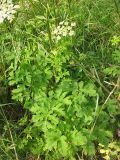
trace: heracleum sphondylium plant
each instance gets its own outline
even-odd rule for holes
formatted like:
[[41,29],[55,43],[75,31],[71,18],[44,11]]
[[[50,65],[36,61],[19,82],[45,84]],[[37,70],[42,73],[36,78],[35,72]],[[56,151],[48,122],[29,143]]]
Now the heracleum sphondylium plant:
[[14,5],[12,1],[13,0],[0,0],[0,23],[3,23],[5,19],[6,19],[11,22],[14,18],[15,13],[16,13],[18,8],[21,6],[17,5]]
[[[18,136],[15,142],[20,159],[28,159],[27,155],[32,153],[37,157],[41,156],[47,160],[57,160],[64,159],[75,160],[77,154],[83,160],[85,154],[88,159],[92,159],[95,154],[97,142],[105,145],[112,139],[111,130],[113,133],[112,126],[116,123],[111,121],[112,117],[115,117],[116,112],[115,108],[116,104],[113,100],[107,105],[106,101],[106,108],[102,110],[99,115],[99,110],[107,95],[106,92],[104,97],[101,87],[99,88],[99,83],[93,82],[100,74],[101,68],[98,68],[98,62],[93,58],[93,64],[89,61],[92,59],[91,50],[94,57],[95,59],[102,50],[97,47],[103,45],[103,53],[105,47],[103,41],[99,43],[98,37],[106,42],[109,38],[100,33],[105,31],[103,28],[95,25],[93,29],[93,24],[89,23],[89,31],[86,24],[82,19],[86,20],[87,17],[81,11],[83,6],[88,4],[88,0],[85,4],[75,11],[80,13],[76,15],[81,19],[79,21],[74,14],[69,16],[67,9],[66,9],[66,15],[63,11],[64,5],[61,11],[61,15],[57,15],[58,21],[53,25],[54,16],[50,5],[50,13],[47,20],[46,19],[44,10],[41,5],[37,5],[33,8],[32,1],[29,1],[31,8],[24,7],[22,11],[27,15],[24,9],[28,8],[27,12],[31,15],[27,17],[21,16],[24,21],[17,21],[12,25],[9,26],[15,27],[16,31],[12,36],[12,46],[10,42],[3,52],[8,51],[10,57],[6,56],[10,61],[8,65],[10,64],[8,80],[12,90],[12,97],[15,102],[20,102],[25,109],[30,112],[18,122],[16,123],[18,130],[14,129]],[[54,26],[58,24],[57,31],[53,28],[52,33],[55,33],[51,36],[53,43],[49,48],[49,44],[47,34],[40,37],[38,33],[46,33],[47,28],[46,21],[49,21],[49,26]],[[60,17],[64,19],[63,14],[67,16],[68,22],[65,21],[58,23]],[[39,0],[38,4],[46,2],[46,0]],[[73,11],[73,5],[70,6],[70,11]],[[85,7],[84,12],[89,11]],[[76,36],[72,37],[75,33],[76,28]],[[95,65],[96,72],[95,72],[93,65]],[[75,28],[75,22],[77,23],[77,27]],[[93,44],[94,41],[98,41],[97,43]],[[34,14],[30,12],[34,10]],[[2,43],[6,45],[6,41]],[[102,60],[100,56],[99,61]],[[3,159],[10,159],[9,157]],[[47,1],[48,3],[53,1]],[[17,23],[19,22],[20,26]]]

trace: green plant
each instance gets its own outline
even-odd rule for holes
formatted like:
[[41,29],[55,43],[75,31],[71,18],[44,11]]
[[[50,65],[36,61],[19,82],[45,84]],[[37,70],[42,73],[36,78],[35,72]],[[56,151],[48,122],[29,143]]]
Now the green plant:
[[[72,159],[82,159],[99,158],[96,152],[100,149],[98,144],[100,143],[105,146],[109,146],[110,142],[118,141],[115,136],[116,130],[119,126],[117,118],[119,115],[119,92],[120,86],[119,75],[120,63],[119,48],[119,36],[114,36],[116,31],[119,35],[119,27],[118,14],[115,10],[115,6],[112,0],[102,1],[104,0],[86,1],[82,1],[78,2],[74,0],[68,1],[60,0],[62,1],[36,1],[30,0],[26,2],[21,0],[18,14],[12,23],[5,22],[1,26],[1,36],[0,41],[2,45],[1,50],[3,54],[2,59],[3,71],[4,75],[1,81],[6,87],[10,94],[9,100],[25,110],[22,114],[22,118],[15,118],[7,116],[7,121],[11,127],[11,131],[15,131],[11,134],[15,142],[14,153],[9,151],[7,152],[12,158],[17,154],[17,159],[27,159],[27,157],[32,156],[36,159]],[[2,142],[6,145],[2,145],[4,149],[8,148],[9,142]],[[116,19],[114,19],[113,14],[115,15]],[[57,29],[57,33],[53,33]],[[1,128],[6,125],[4,123]]]

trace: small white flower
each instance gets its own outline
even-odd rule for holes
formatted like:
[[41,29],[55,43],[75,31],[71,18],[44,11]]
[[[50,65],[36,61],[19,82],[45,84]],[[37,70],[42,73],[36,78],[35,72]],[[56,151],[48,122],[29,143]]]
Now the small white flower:
[[70,26],[68,26],[67,29],[70,30],[73,28]]
[[3,23],[5,19],[9,20],[11,23],[12,19],[13,21],[14,15],[15,14],[17,9],[21,7],[18,5],[14,5],[12,2],[12,0],[0,0],[0,23]]
[[58,35],[56,38],[58,42],[61,38],[62,37]]
[[71,24],[72,27],[75,27],[76,25],[75,21],[74,23],[73,21]]
[[60,26],[57,26],[57,29],[60,29]]
[[15,9],[19,9],[21,7],[19,5],[15,5],[14,8]]
[[55,29],[53,33],[56,34],[58,33],[58,29]]
[[64,26],[68,26],[69,23],[67,22],[63,23],[66,25]]
[[75,35],[75,32],[71,30],[69,33],[69,36],[71,36]]
[[63,27],[62,27],[58,29],[58,34],[62,34],[63,30]]
[[10,14],[7,16],[7,18],[11,23],[14,18],[14,15]]
[[62,35],[65,37],[66,35],[67,37],[67,32],[64,31]]
[[65,23],[63,21],[59,23],[59,25],[63,25]]
[[0,23],[3,23],[4,19],[4,17],[3,19],[0,15]]
[[15,14],[17,12],[15,10],[11,10],[11,14]]

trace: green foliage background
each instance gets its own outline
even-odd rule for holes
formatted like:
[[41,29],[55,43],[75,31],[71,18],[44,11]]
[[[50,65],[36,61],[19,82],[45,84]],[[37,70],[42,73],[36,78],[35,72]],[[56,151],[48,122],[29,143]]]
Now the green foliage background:
[[[0,51],[1,55],[0,60],[0,113],[0,156],[1,160],[26,160],[32,158],[38,160],[38,159],[53,160],[67,159],[71,160],[78,159],[100,159],[102,156],[99,150],[98,143],[102,144],[107,148],[110,142],[116,142],[119,149],[119,126],[120,109],[119,111],[120,94],[120,11],[119,13],[120,2],[112,0],[46,0],[25,0],[27,1],[20,0],[20,8],[15,18],[11,24],[7,21],[0,25]],[[76,22],[75,36],[62,38],[57,44],[52,40],[52,29],[59,25],[60,21]],[[113,155],[109,155],[109,158],[119,160],[119,151]],[[13,2],[18,4],[18,1]]]

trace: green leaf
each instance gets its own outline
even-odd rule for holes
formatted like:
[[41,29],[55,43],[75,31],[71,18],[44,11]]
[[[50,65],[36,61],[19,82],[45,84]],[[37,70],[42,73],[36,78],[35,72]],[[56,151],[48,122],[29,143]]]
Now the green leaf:
[[68,154],[69,146],[67,140],[67,138],[63,135],[62,137],[61,135],[58,145],[58,149],[61,155],[63,156],[67,156]]
[[97,92],[96,94],[96,90],[94,85],[95,84],[89,83],[85,85],[83,91],[84,93],[92,97],[96,96]]
[[107,109],[110,115],[114,115],[117,114],[118,109],[117,105],[117,101],[115,100],[109,100],[107,104]]
[[83,149],[85,154],[91,156],[91,155],[95,155],[95,147],[94,143],[93,143],[89,141],[86,145],[86,147],[85,145]]
[[49,131],[45,134],[45,138],[46,142],[45,145],[44,150],[48,150],[51,151],[53,149],[57,150],[55,149],[57,149],[57,145],[60,137],[61,137],[61,133],[58,129],[58,131]]
[[87,139],[86,138],[82,133],[77,131],[78,130],[76,130],[72,132],[71,135],[71,141],[74,145],[79,146],[85,145],[87,143]]

